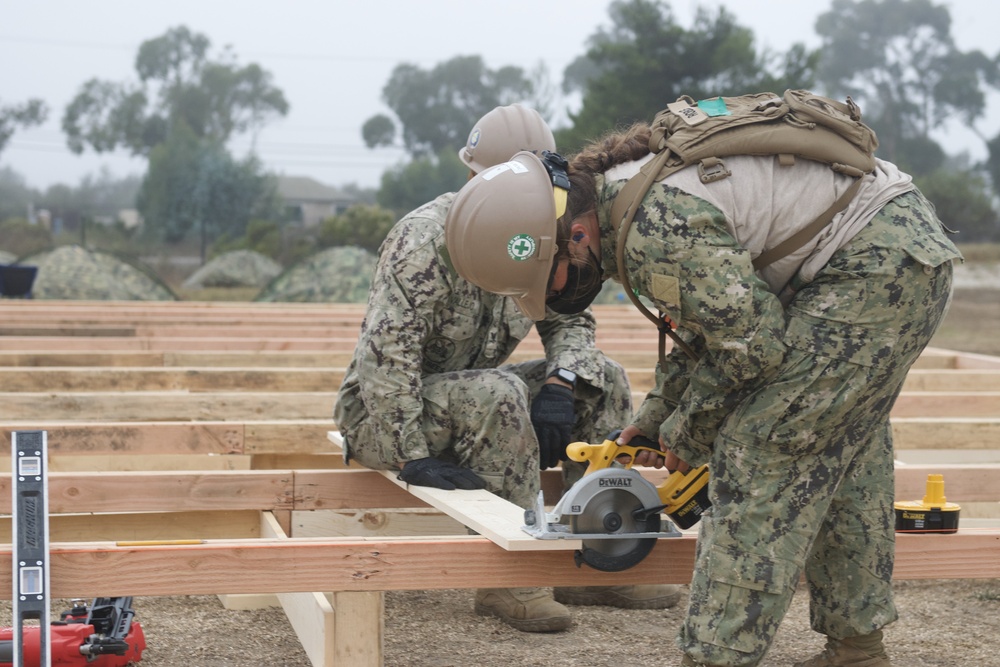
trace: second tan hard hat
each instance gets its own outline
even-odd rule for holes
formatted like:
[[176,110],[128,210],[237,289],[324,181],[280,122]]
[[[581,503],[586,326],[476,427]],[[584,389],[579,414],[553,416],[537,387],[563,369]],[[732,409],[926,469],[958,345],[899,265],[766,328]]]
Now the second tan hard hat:
[[[460,276],[486,291],[511,297],[526,316],[537,321],[545,318],[547,288],[556,252],[557,217],[564,211],[569,184],[564,172],[552,175],[541,158],[527,151],[517,153],[509,160],[479,173],[458,192],[449,210],[445,224],[445,239],[450,261]],[[554,187],[554,178],[565,187]]]
[[518,151],[556,151],[555,140],[549,127],[536,110],[517,104],[497,107],[483,116],[472,129],[465,145],[458,153],[463,163],[477,173],[508,160]]

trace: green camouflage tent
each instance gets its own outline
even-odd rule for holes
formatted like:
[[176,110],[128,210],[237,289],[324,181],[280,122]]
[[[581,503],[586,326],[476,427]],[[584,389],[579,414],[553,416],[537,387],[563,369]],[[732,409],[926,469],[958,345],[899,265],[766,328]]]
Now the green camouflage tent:
[[286,270],[269,283],[255,299],[255,301],[276,302],[366,303],[376,259],[371,252],[357,246],[346,246],[325,249],[305,258]]

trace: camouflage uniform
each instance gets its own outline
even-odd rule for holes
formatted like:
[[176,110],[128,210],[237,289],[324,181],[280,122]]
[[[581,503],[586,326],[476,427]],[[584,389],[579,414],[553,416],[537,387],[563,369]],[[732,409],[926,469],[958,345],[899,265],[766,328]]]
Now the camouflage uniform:
[[[487,293],[456,275],[446,255],[443,224],[455,195],[446,193],[397,222],[382,246],[358,343],[337,399],[334,417],[347,442],[352,459],[374,469],[395,469],[404,462],[434,455],[471,468],[487,482],[489,490],[525,508],[534,506],[539,488],[538,444],[530,420],[531,400],[552,370],[561,367],[575,372],[579,378],[575,392],[576,425],[573,439],[594,442],[632,420],[630,388],[624,370],[595,348],[595,320],[589,311],[575,316],[551,316],[537,325],[547,358],[513,365],[502,365],[533,326],[511,299]],[[582,474],[577,463],[573,475]]]
[[[893,454],[889,415],[907,372],[941,322],[951,297],[952,261],[960,257],[926,200],[915,190],[893,198],[784,308],[754,271],[749,255],[730,234],[721,210],[669,185],[655,184],[639,210],[627,237],[625,259],[633,287],[677,323],[679,333],[702,357],[695,363],[676,348],[657,374],[657,386],[638,409],[635,423],[645,434],[660,435],[674,453],[690,464],[710,463],[712,510],[702,519],[688,612],[677,639],[679,647],[698,663],[739,666],[760,664],[784,615],[803,570],[810,589],[812,628],[833,638],[865,635],[897,619],[890,586],[894,559]],[[616,235],[608,220],[611,202],[624,181],[599,182],[600,218],[604,272],[616,275]]]

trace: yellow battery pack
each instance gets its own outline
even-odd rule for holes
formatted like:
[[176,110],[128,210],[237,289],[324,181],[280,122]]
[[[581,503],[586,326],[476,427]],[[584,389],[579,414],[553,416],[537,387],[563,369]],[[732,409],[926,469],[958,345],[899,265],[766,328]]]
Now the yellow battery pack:
[[949,534],[956,533],[958,529],[960,509],[959,504],[947,502],[945,496],[943,474],[929,474],[926,486],[926,494],[921,501],[894,502],[895,516],[895,531],[901,533],[940,533]]

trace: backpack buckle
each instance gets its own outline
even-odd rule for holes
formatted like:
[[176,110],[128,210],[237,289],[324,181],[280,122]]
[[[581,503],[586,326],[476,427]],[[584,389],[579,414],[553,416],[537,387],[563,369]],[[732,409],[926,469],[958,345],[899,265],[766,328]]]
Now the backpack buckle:
[[725,179],[731,175],[731,171],[727,169],[722,159],[715,157],[709,157],[700,161],[698,165],[698,171],[701,182],[705,183],[709,183]]

